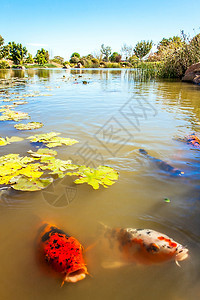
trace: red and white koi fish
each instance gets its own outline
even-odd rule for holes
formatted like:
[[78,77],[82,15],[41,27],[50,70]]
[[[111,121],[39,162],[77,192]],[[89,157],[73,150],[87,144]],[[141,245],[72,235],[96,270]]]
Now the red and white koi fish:
[[[188,257],[188,249],[187,249],[166,235],[150,229],[140,229],[124,228],[126,229],[116,228],[112,229],[105,226],[104,239],[107,239],[110,249],[117,249],[118,253],[118,257],[121,262],[119,265],[135,262],[135,263],[147,265],[161,263],[173,260],[179,265],[178,262],[184,260]],[[117,266],[117,264],[112,264]]]
[[79,241],[73,237],[68,235],[63,231],[55,226],[51,224],[45,224],[40,228],[39,245],[39,255],[41,259],[49,265],[54,272],[61,276],[63,280],[62,285],[66,282],[76,282],[81,280],[85,278],[88,273],[87,268],[82,255],[83,248]]

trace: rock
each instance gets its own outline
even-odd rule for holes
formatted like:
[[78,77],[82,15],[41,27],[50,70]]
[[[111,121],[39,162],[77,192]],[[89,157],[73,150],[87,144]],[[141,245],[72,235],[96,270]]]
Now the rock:
[[186,71],[186,72],[184,76],[182,79],[182,81],[195,83],[196,84],[200,84],[200,63],[198,63],[191,65]]
[[79,61],[75,67],[76,68],[83,68],[83,66]]
[[66,65],[62,68],[65,69],[70,69],[72,68],[68,65]]

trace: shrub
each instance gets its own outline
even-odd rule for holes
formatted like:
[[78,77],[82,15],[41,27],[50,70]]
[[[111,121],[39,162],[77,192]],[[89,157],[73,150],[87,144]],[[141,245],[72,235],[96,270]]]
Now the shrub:
[[7,64],[9,63],[3,60],[1,61],[0,62],[0,69],[6,69],[10,68],[9,64]]
[[74,56],[75,57],[71,57],[69,62],[75,64],[79,62],[80,60],[78,57]]
[[160,71],[160,76],[163,78],[181,78],[185,73],[188,67],[195,63],[199,62],[200,60],[200,39],[199,35],[195,36],[191,41],[182,31],[183,41],[184,41],[182,45],[183,46],[178,47],[174,46],[173,48],[167,48],[165,54],[163,58],[163,63],[162,67]]
[[71,58],[76,57],[80,59],[80,54],[76,52],[74,52],[71,56]]

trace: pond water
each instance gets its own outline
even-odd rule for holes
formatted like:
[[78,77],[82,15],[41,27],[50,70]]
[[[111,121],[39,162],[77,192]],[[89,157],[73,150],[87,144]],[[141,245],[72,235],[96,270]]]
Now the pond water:
[[[44,128],[32,131],[19,131],[13,127],[14,121],[0,121],[0,136],[16,136],[27,137],[33,134],[53,131],[60,132],[62,137],[76,138],[80,142],[70,147],[64,146],[56,148],[59,158],[94,167],[105,165],[115,168],[120,174],[119,180],[112,187],[95,190],[86,184],[76,186],[70,177],[57,180],[45,190],[37,192],[0,191],[0,234],[1,240],[0,253],[1,261],[0,284],[0,299],[106,299],[153,299],[166,299],[177,300],[200,299],[200,199],[199,195],[200,189],[199,180],[200,151],[185,143],[178,140],[194,132],[200,132],[200,87],[186,83],[166,81],[141,82],[136,80],[132,70],[86,70],[58,70],[43,69],[23,71],[0,71],[0,104],[5,106],[5,95],[14,98],[26,94],[33,95],[26,98],[29,104],[21,105],[18,110],[29,113],[32,121],[44,122]],[[166,234],[189,249],[189,258],[181,263],[181,269],[173,261],[159,265],[144,266],[133,264],[119,268],[103,269],[101,262],[102,258],[107,258],[108,254],[106,249],[92,249],[84,254],[90,275],[84,280],[75,284],[66,284],[60,289],[60,281],[43,273],[35,258],[35,238],[37,229],[41,221],[47,221],[57,225],[78,239],[86,249],[98,238],[97,233],[98,222],[114,227],[150,228]],[[174,177],[160,169],[152,162],[139,153],[140,148],[145,149],[149,154],[166,162],[184,172],[183,177]],[[0,155],[15,153],[26,155],[27,151],[36,148],[27,140],[0,148]],[[170,203],[165,202],[164,198],[170,198]]]

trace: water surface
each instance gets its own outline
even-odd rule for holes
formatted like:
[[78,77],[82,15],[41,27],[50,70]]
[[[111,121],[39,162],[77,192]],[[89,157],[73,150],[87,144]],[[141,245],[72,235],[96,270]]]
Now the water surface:
[[[18,131],[12,126],[16,123],[11,121],[0,122],[0,135],[4,137],[17,135],[25,138],[33,134],[54,131],[60,132],[63,137],[75,138],[80,142],[70,147],[56,148],[60,159],[71,159],[76,163],[95,167],[99,165],[108,165],[119,171],[120,175],[118,182],[108,189],[101,188],[97,192],[87,185],[75,185],[70,177],[55,181],[49,188],[40,192],[25,193],[13,191],[1,192],[0,205],[1,266],[0,279],[0,294],[2,299],[95,299],[146,299],[150,300],[161,299],[183,300],[200,298],[200,261],[199,257],[200,241],[199,163],[200,151],[178,140],[189,134],[200,130],[200,87],[180,82],[159,81],[144,82],[134,81],[130,70],[44,70],[1,71],[0,105],[11,104],[4,102],[6,94],[11,99],[28,93],[34,96],[25,98],[29,103],[16,108],[29,114],[32,121],[44,122],[44,127],[34,131]],[[78,238],[85,248],[95,241],[99,221],[109,226],[141,228],[150,228],[166,234],[189,248],[190,257],[182,263],[179,269],[174,262],[149,267],[132,265],[117,269],[102,269],[100,257],[107,256],[106,249],[102,254],[94,249],[86,253],[86,260],[91,276],[76,284],[66,284],[61,290],[59,281],[43,274],[35,259],[35,246],[34,241],[38,224],[42,221],[48,221],[58,225],[70,234]],[[163,160],[185,173],[183,177],[173,177],[159,169],[138,152],[140,148],[146,149],[150,155]],[[36,149],[27,141],[0,147],[0,155],[16,152],[26,156],[26,151]],[[163,198],[168,198],[172,201],[166,204]],[[14,78],[15,82],[10,85],[10,78]]]

